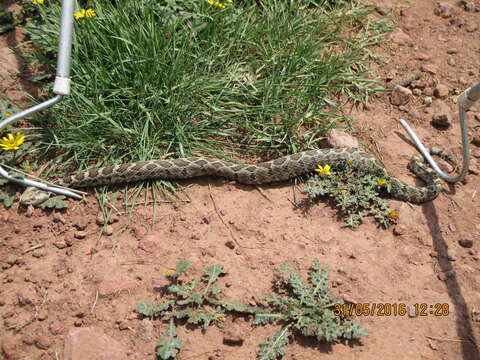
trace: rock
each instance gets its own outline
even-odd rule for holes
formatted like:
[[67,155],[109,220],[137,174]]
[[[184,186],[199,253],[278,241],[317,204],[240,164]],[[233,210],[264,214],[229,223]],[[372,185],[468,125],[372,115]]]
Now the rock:
[[478,28],[478,24],[476,22],[470,21],[466,24],[465,28],[467,32],[473,32],[477,30]]
[[423,101],[426,106],[427,104],[427,106],[431,105],[433,101],[432,97],[428,96],[426,96]]
[[235,243],[233,241],[229,240],[225,242],[225,246],[226,246],[231,249],[234,249],[235,247]]
[[[478,175],[480,174],[480,169],[477,165],[473,164],[470,164],[469,167],[468,172],[469,170],[469,174]],[[1,302],[0,304],[1,306]]]
[[40,335],[42,336],[37,336],[34,341],[35,346],[40,349],[42,350],[46,350],[51,346],[51,342],[49,338],[46,336]]
[[105,220],[103,214],[101,213],[99,213],[96,218],[96,224],[100,226],[103,226],[105,224]]
[[471,156],[475,158],[480,158],[480,149],[476,148],[474,149],[472,149],[471,152]]
[[390,101],[392,105],[404,105],[408,103],[412,95],[412,91],[410,89],[403,87],[399,85],[396,85],[393,90],[390,97]]
[[73,328],[69,331],[65,341],[64,354],[63,360],[105,360],[109,359],[122,360],[127,360],[126,350],[121,343],[100,331],[94,328],[86,327],[82,328]]
[[60,321],[52,321],[49,325],[49,329],[51,334],[54,335],[59,335],[64,333],[65,331],[65,329]]
[[422,92],[420,89],[416,88],[412,90],[413,95],[418,96],[419,96],[423,93]]
[[436,113],[438,114],[434,114],[432,118],[432,124],[439,127],[449,127],[451,124],[451,114],[449,113]]
[[27,209],[25,213],[25,216],[28,218],[32,217],[35,209],[34,209],[33,205],[29,204],[27,207]]
[[480,147],[480,135],[477,135],[473,136],[471,143],[476,146]]
[[153,339],[154,333],[154,327],[152,322],[148,319],[143,319],[137,327],[136,332],[137,337],[141,340],[145,341],[149,341]]
[[442,3],[438,3],[434,10],[434,14],[443,18],[447,18],[452,16],[453,12],[453,7],[449,3],[443,2]]
[[359,144],[357,140],[344,131],[336,129],[331,129],[326,135],[326,142],[328,146],[332,148],[339,147],[343,147],[358,148]]
[[82,231],[86,229],[88,224],[88,220],[84,217],[80,217],[75,219],[72,225],[78,230]]
[[19,359],[19,355],[17,351],[17,350],[19,343],[13,338],[4,338],[2,342],[2,350],[4,355],[7,360]]
[[124,330],[128,330],[129,326],[128,321],[124,320],[120,320],[122,321],[117,322],[119,330],[124,331]]
[[472,12],[475,11],[475,4],[472,2],[474,1],[466,0],[460,0],[458,3],[458,5],[466,11],[468,12]]
[[411,82],[410,86],[413,88],[423,89],[428,86],[425,80],[415,80]]
[[101,281],[97,288],[99,293],[99,297],[106,297],[119,295],[120,293],[130,291],[137,287],[137,283],[133,280],[118,278],[112,278]]
[[67,247],[67,246],[66,242],[62,241],[56,241],[55,243],[54,241],[54,246],[58,248],[59,249],[63,249]]
[[75,231],[74,236],[77,239],[83,239],[87,236],[87,232],[85,231]]
[[390,36],[390,38],[395,44],[402,45],[407,45],[412,43],[412,38],[407,34],[400,29],[398,27],[395,31],[394,30]]
[[454,58],[453,57],[449,57],[447,60],[447,64],[451,66],[456,66],[456,62]]
[[434,91],[434,95],[435,97],[443,99],[447,97],[449,93],[449,91],[448,87],[442,84],[438,84],[435,88]]
[[63,214],[58,213],[54,213],[53,216],[53,220],[54,222],[58,222],[62,224],[66,224],[66,220],[65,219],[62,215]]
[[34,289],[30,287],[26,288],[24,288],[18,291],[17,294],[18,304],[21,306],[30,305],[35,303],[37,298],[36,293]]
[[433,89],[430,87],[426,87],[428,88],[423,89],[422,93],[428,97],[432,97],[433,95]]
[[433,74],[436,74],[438,72],[438,68],[437,65],[430,63],[428,64],[423,64],[421,67],[421,71]]
[[408,230],[406,226],[402,224],[397,224],[393,229],[393,234],[397,236],[399,236],[404,235],[407,231]]
[[234,323],[226,329],[225,330],[223,336],[223,342],[227,344],[233,344],[240,345],[244,342],[245,338],[245,330],[238,324]]
[[104,227],[102,233],[107,236],[111,236],[113,234],[114,230],[112,226],[110,225],[108,225]]
[[473,241],[474,240],[466,238],[468,239],[461,239],[458,241],[459,245],[465,248],[472,248],[473,246]]
[[37,318],[39,321],[43,321],[47,319],[48,317],[48,312],[44,310],[40,310],[38,313]]
[[456,54],[458,53],[458,49],[454,48],[450,48],[446,50],[447,54]]
[[426,61],[431,59],[431,55],[430,54],[422,53],[418,53],[415,55],[415,59],[417,60]]

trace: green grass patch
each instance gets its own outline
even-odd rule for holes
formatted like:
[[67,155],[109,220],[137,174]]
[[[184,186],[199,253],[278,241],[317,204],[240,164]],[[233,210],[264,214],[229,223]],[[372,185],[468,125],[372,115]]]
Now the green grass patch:
[[[356,1],[254,0],[234,1],[221,9],[201,0],[172,1],[168,0],[99,0],[78,4],[77,9],[92,8],[96,13],[95,17],[76,20],[72,64],[72,94],[56,106],[32,118],[32,122],[42,130],[40,141],[45,155],[56,157],[57,168],[54,173],[61,174],[75,168],[157,158],[169,154],[174,157],[202,154],[224,158],[258,156],[270,158],[314,147],[327,130],[346,121],[340,108],[347,101],[360,102],[382,89],[369,75],[367,64],[374,58],[371,48],[389,28],[384,19],[374,19],[371,15],[372,9]],[[44,4],[35,6],[29,2],[24,5],[35,14],[25,27],[36,49],[30,61],[47,65],[47,73],[54,73],[58,41],[60,1],[47,0]],[[45,80],[45,89],[52,89],[52,77]]]

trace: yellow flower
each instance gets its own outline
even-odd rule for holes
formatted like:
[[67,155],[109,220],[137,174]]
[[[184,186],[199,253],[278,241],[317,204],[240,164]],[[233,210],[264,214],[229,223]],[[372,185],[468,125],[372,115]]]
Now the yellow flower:
[[88,18],[95,17],[96,15],[95,11],[94,10],[89,8],[89,10],[88,8],[85,12],[85,16]]
[[0,139],[0,147],[2,147],[2,150],[17,150],[22,143],[24,142],[25,138],[22,134],[17,132],[14,137],[14,135],[10,133],[6,136]]
[[33,0],[32,3],[33,5],[37,5],[45,3],[44,2],[44,0]]
[[208,3],[213,6],[221,9],[225,8],[225,5],[218,1],[211,0],[207,0]]
[[78,20],[85,17],[86,16],[85,13],[86,13],[85,9],[83,9],[79,11],[74,13],[74,16],[76,20]]
[[175,271],[170,269],[166,270],[165,269],[164,274],[165,276],[170,277],[174,275],[175,273]]
[[382,178],[377,181],[377,185],[381,186],[385,186],[388,182],[388,180],[384,178]]
[[326,164],[325,166],[318,165],[317,169],[315,169],[316,172],[323,175],[331,175],[330,169],[331,169],[330,165]]
[[346,161],[348,165],[352,165],[353,164],[353,160],[350,159]]
[[9,117],[13,115],[10,113],[6,113],[5,112],[4,117]]
[[394,210],[388,209],[387,214],[388,217],[390,221],[395,222],[397,221],[399,217],[398,213]]

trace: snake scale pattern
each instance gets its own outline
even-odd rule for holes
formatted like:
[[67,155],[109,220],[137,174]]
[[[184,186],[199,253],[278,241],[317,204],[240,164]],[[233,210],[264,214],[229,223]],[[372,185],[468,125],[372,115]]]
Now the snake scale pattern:
[[[201,176],[221,176],[245,184],[263,184],[284,181],[311,172],[319,165],[329,164],[332,168],[348,160],[352,160],[362,167],[373,167],[381,170],[391,186],[390,197],[399,200],[418,204],[431,201],[437,197],[441,189],[440,180],[434,171],[426,167],[422,159],[417,156],[413,156],[409,164],[410,170],[425,182],[426,187],[418,187],[409,185],[388,174],[385,168],[363,150],[358,148],[335,148],[329,149],[311,150],[256,164],[236,164],[222,160],[203,157],[193,157],[168,160],[154,160],[135,162],[87,170],[79,173],[67,176],[60,180],[60,185],[73,188],[124,183],[148,179],[188,179]],[[433,147],[430,152],[443,158],[449,157],[439,149]]]

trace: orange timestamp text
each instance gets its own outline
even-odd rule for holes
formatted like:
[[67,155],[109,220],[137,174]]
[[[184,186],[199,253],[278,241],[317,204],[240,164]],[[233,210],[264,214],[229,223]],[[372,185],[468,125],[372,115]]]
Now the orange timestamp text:
[[434,316],[438,317],[443,316],[447,316],[450,314],[449,303],[437,303],[433,304],[423,303],[416,303],[409,305],[402,303],[368,303],[344,304],[336,303],[334,306],[334,314],[341,317],[360,316],[403,316],[407,315],[412,316]]

